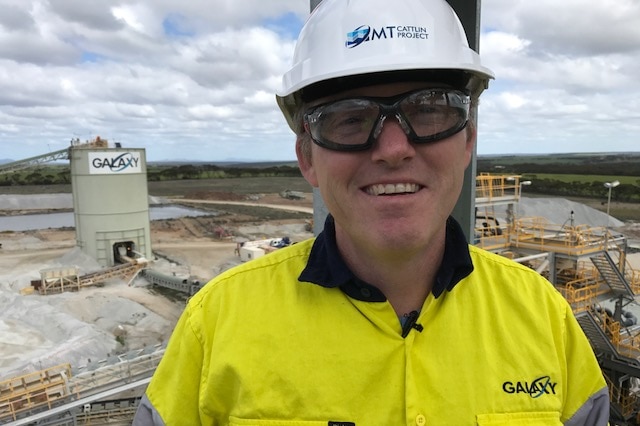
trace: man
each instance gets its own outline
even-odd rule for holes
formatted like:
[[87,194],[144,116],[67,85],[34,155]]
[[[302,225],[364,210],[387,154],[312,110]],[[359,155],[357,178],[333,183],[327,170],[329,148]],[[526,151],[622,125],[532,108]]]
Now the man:
[[449,216],[460,193],[477,134],[472,119],[477,99],[492,75],[469,47],[458,19],[444,0],[323,0],[300,33],[292,68],[284,77],[278,103],[297,137],[296,150],[302,174],[320,191],[330,214],[319,237],[285,248],[221,274],[191,299],[146,394],[134,424],[235,425],[602,425],[608,421],[608,391],[592,351],[565,300],[537,272],[468,245],[458,224]]

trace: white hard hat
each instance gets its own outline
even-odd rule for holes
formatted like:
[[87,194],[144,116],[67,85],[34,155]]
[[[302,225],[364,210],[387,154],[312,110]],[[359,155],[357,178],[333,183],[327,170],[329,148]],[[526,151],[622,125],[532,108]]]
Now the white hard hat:
[[438,72],[439,80],[451,78],[457,74],[466,76],[464,86],[477,96],[486,87],[493,74],[489,69],[481,65],[479,55],[469,47],[464,30],[456,14],[445,0],[397,0],[393,2],[386,0],[323,0],[310,16],[302,29],[294,52],[292,68],[284,74],[281,87],[276,96],[278,104],[292,129],[296,128],[293,115],[302,101],[326,95],[330,86],[336,92],[348,88],[408,78],[425,81],[433,78],[433,72]]

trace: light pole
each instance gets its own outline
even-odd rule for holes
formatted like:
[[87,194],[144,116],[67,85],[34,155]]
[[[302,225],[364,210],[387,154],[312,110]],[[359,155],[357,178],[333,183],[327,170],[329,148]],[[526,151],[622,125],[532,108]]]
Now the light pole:
[[610,206],[612,191],[613,188],[617,187],[621,183],[617,180],[611,182],[605,182],[604,185],[608,190],[607,212],[606,210],[607,220],[605,234],[605,242],[604,247],[607,251],[609,230],[610,216]]

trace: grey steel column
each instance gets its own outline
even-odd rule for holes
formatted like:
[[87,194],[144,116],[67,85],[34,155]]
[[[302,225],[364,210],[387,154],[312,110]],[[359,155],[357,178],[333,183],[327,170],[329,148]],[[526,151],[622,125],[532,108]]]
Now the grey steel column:
[[[455,207],[452,214],[460,224],[469,242],[473,243],[474,238],[475,216],[475,182],[477,158],[477,150],[475,146],[471,162],[465,173],[463,186],[461,194]],[[479,51],[480,19],[480,6],[481,0],[447,0],[460,19],[467,36],[469,46],[477,52]],[[475,121],[478,124],[478,118],[476,114]]]
[[[322,231],[327,214],[328,216],[328,211],[319,191],[318,188],[313,188],[313,206],[314,210],[313,219],[313,231],[314,235],[318,235]],[[310,13],[319,5],[322,0],[310,0]]]
[[[473,237],[475,222],[475,183],[477,155],[475,146],[471,162],[465,173],[463,188],[459,199],[453,211],[453,215],[460,224],[466,236],[468,241],[473,242]],[[479,50],[480,19],[480,6],[481,0],[447,0],[459,17],[467,35],[468,42],[470,47],[477,51]],[[323,229],[324,221],[328,212],[319,192],[315,187],[313,193],[314,198],[313,202],[314,210],[314,225],[313,229],[315,236]],[[323,0],[310,0],[310,13],[319,3]]]

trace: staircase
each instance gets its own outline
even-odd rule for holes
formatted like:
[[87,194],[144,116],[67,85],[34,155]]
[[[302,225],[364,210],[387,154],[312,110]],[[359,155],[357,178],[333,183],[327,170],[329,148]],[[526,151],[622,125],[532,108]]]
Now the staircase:
[[594,316],[590,311],[584,311],[576,315],[576,318],[582,329],[590,342],[596,353],[603,353],[615,358],[618,358],[618,353],[617,351]]
[[[610,371],[614,371],[624,375],[623,377],[640,377],[640,361],[634,357],[630,357],[619,352],[608,337],[608,333],[603,328],[601,322],[605,319],[600,317],[592,311],[585,311],[576,315],[577,320],[590,342],[598,359],[600,365],[603,369],[603,372]],[[620,383],[611,381],[605,374],[609,388],[611,402],[610,407],[612,418],[630,420],[634,414],[637,401],[637,397],[634,391],[627,387],[623,387]],[[617,424],[632,424],[630,423],[614,423]]]
[[602,254],[589,258],[595,266],[602,277],[613,292],[633,297],[634,294],[629,283],[620,271],[607,251]]

